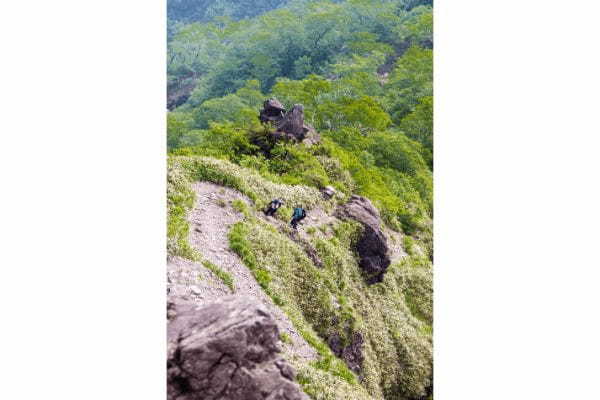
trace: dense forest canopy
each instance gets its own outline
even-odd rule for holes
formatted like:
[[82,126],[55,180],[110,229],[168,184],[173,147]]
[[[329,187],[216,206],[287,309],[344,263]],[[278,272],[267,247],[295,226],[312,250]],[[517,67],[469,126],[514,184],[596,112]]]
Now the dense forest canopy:
[[[229,17],[235,20],[253,17],[283,6],[287,4],[301,5],[311,2],[310,0],[167,0],[167,15],[169,21],[189,23],[190,22],[205,22],[210,21],[218,17]],[[432,0],[406,0],[401,2],[405,9],[410,9],[420,5],[432,5]],[[344,0],[331,1],[338,4]]]
[[[197,164],[208,163],[203,176],[218,176],[220,182],[242,182],[237,175],[258,174],[263,184],[291,185],[321,189],[329,185],[347,197],[356,193],[370,199],[380,212],[385,228],[400,233],[409,250],[414,242],[420,250],[409,256],[410,273],[429,274],[433,253],[433,25],[432,2],[427,0],[268,0],[248,1],[218,0],[168,0],[169,22],[167,63],[168,89],[167,143],[170,157],[202,156],[214,161],[193,161]],[[409,333],[392,331],[383,333],[390,353],[377,355],[381,361],[388,357],[405,362],[397,371],[366,387],[371,392],[383,391],[386,399],[410,400],[423,399],[431,386],[430,353],[431,321],[415,311],[416,318],[425,321],[421,331]],[[288,110],[295,104],[303,104],[305,121],[319,132],[321,139],[318,144],[310,146],[284,141],[273,142],[268,139],[268,128],[259,122],[258,113],[264,100],[276,97]],[[184,208],[173,206],[170,212],[169,232],[187,232],[183,222]],[[417,303],[431,294],[431,287],[417,289],[407,301],[412,311],[420,307]],[[385,299],[397,296],[395,286],[380,296]],[[374,376],[386,368],[382,365],[368,370]],[[399,322],[388,321],[395,330]],[[409,285],[403,277],[397,284]],[[182,199],[174,195],[173,205]],[[348,314],[358,318],[355,310]],[[385,349],[373,345],[379,352]]]
[[204,22],[209,21],[217,17],[227,16],[237,20],[262,14],[266,12],[279,7],[289,2],[289,0],[186,0],[168,0],[167,5],[167,15],[169,20],[184,22]]

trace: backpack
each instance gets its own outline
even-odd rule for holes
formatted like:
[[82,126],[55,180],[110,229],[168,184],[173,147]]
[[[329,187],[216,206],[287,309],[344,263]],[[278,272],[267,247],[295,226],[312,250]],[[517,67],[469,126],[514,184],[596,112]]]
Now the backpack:
[[297,218],[296,219],[305,217],[305,211],[301,208],[295,208],[294,211],[293,218]]

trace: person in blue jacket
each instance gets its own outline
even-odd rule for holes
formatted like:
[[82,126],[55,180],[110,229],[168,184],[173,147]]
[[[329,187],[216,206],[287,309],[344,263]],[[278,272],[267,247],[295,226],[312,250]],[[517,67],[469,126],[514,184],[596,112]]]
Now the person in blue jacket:
[[293,228],[297,230],[297,226],[300,221],[306,217],[306,212],[300,205],[296,207],[295,206],[291,222],[290,223]]

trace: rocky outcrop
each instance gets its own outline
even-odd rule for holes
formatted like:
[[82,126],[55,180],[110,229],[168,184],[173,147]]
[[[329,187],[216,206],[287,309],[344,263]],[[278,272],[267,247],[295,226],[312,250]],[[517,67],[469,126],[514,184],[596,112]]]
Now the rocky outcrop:
[[321,192],[326,199],[330,199],[333,198],[336,194],[337,193],[336,189],[331,186],[327,186],[323,188],[322,187]]
[[360,266],[366,275],[367,283],[372,284],[382,281],[385,273],[390,263],[387,240],[380,227],[381,223],[379,212],[372,204],[369,200],[361,196],[353,195],[347,203],[338,208],[337,215],[342,218],[348,218],[353,219],[361,223],[364,227],[363,232],[356,245],[356,249],[360,258]]
[[344,345],[340,335],[337,333],[330,335],[328,339],[328,344],[330,348],[337,357],[341,358],[352,371],[358,374],[360,373],[364,359],[363,350],[364,338],[360,332],[354,332],[351,342],[345,346]]
[[270,123],[276,128],[272,135],[275,140],[291,140],[304,143],[308,145],[317,144],[320,140],[320,136],[313,127],[304,122],[304,109],[302,105],[298,104],[294,105],[287,113],[284,107],[277,99],[268,99],[263,104],[263,109],[260,111],[259,118],[262,123]]
[[259,118],[262,123],[273,122],[277,122],[281,121],[286,111],[283,105],[276,99],[267,99],[263,104],[263,108],[260,112]]
[[277,124],[277,132],[285,134],[290,136],[300,141],[304,139],[304,136],[308,129],[305,130],[304,123],[304,109],[302,105],[296,103],[284,116]]
[[274,320],[262,305],[247,297],[237,296],[228,296],[218,301],[201,307],[188,303],[168,303],[167,399],[173,400],[309,400],[307,396],[294,381],[295,373],[292,367],[278,356],[279,330]]

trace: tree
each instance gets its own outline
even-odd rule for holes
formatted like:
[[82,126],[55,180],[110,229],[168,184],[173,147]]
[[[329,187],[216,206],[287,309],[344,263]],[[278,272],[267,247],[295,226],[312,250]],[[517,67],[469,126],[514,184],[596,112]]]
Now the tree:
[[428,96],[420,99],[419,103],[412,112],[402,119],[399,126],[402,131],[409,137],[418,141],[430,150],[433,151],[433,97]]
[[392,116],[393,121],[398,123],[409,113],[415,108],[421,98],[433,95],[433,54],[431,49],[424,49],[417,46],[411,46],[401,58],[399,58],[387,84],[387,98],[388,110]]

